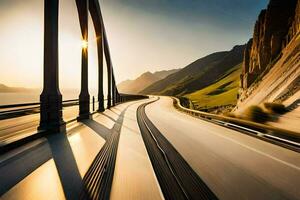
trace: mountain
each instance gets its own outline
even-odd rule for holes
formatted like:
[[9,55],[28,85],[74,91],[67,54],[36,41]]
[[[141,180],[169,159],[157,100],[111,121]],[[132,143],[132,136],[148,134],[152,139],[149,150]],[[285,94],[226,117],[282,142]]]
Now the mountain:
[[0,83],[0,93],[16,93],[27,92],[31,92],[32,90],[27,88],[17,87],[10,87]]
[[202,58],[195,61],[174,74],[170,75],[163,79],[154,83],[146,88],[139,93],[146,94],[151,94],[170,95],[174,96],[177,95],[182,96],[182,95],[191,93],[203,88],[213,83],[218,79],[223,76],[226,72],[242,62],[243,60],[243,53],[246,45],[237,45],[232,50],[214,53]]
[[[253,38],[249,40],[244,57],[243,69],[242,84],[242,88],[247,89],[261,74],[266,73],[269,68],[273,66],[269,65],[279,56],[281,56],[282,51],[293,36],[287,33],[294,33],[298,30],[294,30],[291,22],[295,15],[295,11],[297,0],[287,0],[283,1],[279,0],[271,0],[269,4],[267,9],[262,10],[255,24]],[[299,28],[296,24],[294,28]],[[291,26],[292,30],[289,30]]]
[[152,74],[160,79],[162,79],[174,73],[179,71],[181,69],[174,69],[170,70],[164,70],[155,72]]
[[241,76],[241,89],[240,98],[236,109],[238,112],[243,110],[247,107],[254,104],[258,105],[264,102],[283,102],[298,92],[300,88],[300,33],[300,0],[271,0],[268,5],[267,9],[261,11],[254,28],[253,37],[248,43],[244,56],[243,69]]
[[134,80],[127,80],[122,82],[117,86],[119,90],[119,92],[124,93],[133,94],[137,94],[145,88],[157,81],[158,81],[180,70],[178,69],[171,69],[173,70],[168,70],[158,71],[153,73],[149,72],[144,73]]
[[242,63],[239,64],[225,73],[222,77],[217,80],[212,84],[202,89],[196,91],[192,93],[183,96],[188,99],[192,102],[193,108],[197,110],[204,110],[210,112],[215,112],[215,113],[231,111],[235,106],[237,102],[238,93],[240,80],[240,76],[242,69]]

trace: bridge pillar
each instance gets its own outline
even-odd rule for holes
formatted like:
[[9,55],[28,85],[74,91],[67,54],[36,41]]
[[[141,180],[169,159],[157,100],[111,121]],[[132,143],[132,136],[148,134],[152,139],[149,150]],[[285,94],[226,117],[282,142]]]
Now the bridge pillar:
[[111,99],[112,94],[111,96],[112,88],[112,84],[111,80],[112,76],[111,72],[111,68],[109,65],[108,67],[107,73],[108,77],[108,87],[107,102],[107,108],[110,108],[112,106],[111,103],[112,97]]
[[62,111],[62,96],[59,90],[59,86],[58,53],[58,24],[59,0],[45,0],[44,3],[44,61],[43,84],[43,90],[40,96],[40,124],[38,128],[40,130],[45,130],[51,132],[66,132],[66,125],[63,120]]
[[103,30],[102,26],[103,26],[102,22],[102,18],[99,1],[97,0],[89,0],[89,9],[93,23],[97,39],[96,40],[97,44],[98,62],[98,108],[97,112],[102,112],[105,110],[104,105],[104,101],[103,82]]
[[118,89],[117,90],[117,103],[120,103],[120,95]]
[[115,84],[114,92],[115,90],[114,95],[114,103],[116,106],[117,100],[117,89]]
[[116,104],[116,91],[115,78],[113,72],[112,75],[112,106],[115,106]]
[[105,110],[104,107],[104,102],[103,85],[103,39],[102,35],[100,35],[97,40],[98,58],[98,112],[103,112]]
[[103,24],[103,36],[104,52],[106,60],[107,68],[107,76],[108,86],[107,103],[107,108],[110,108],[111,106],[111,101],[112,85],[112,67],[110,55],[109,50],[108,43],[105,30]]
[[79,18],[81,29],[83,42],[82,51],[81,75],[81,89],[79,97],[79,115],[77,119],[78,120],[87,119],[91,117],[90,112],[90,96],[88,90],[88,42],[88,0],[76,0],[77,9],[78,9]]

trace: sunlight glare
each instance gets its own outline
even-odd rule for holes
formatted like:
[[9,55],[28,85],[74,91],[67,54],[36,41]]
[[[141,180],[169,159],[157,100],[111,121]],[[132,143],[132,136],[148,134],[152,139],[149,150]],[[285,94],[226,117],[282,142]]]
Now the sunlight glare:
[[86,49],[88,46],[88,41],[84,40],[82,40],[82,44],[81,45],[83,49]]

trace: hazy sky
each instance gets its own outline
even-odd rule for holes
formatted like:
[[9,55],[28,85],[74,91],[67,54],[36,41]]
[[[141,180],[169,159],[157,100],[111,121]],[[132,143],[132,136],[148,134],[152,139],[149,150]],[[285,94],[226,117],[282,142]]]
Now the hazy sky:
[[[252,35],[253,27],[259,11],[267,5],[268,0],[100,0],[109,41],[117,83],[126,79],[131,79],[146,71],[152,71],[184,67],[195,60],[212,52],[231,49],[235,44],[245,44]],[[43,53],[43,0],[0,0],[0,70],[0,82],[11,86],[42,87]],[[62,88],[80,88],[80,70],[81,38],[78,17],[76,11],[75,0],[60,0],[60,30],[59,34],[60,50],[60,84]],[[97,80],[97,66],[94,31],[90,25],[89,61],[90,81],[90,88],[96,88]]]

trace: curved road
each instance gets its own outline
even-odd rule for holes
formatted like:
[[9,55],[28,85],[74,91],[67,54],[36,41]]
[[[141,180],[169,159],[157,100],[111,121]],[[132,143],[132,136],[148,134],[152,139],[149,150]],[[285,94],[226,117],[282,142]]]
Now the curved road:
[[174,108],[172,99],[167,97],[161,97],[160,100],[146,106],[146,113],[148,117],[156,127],[169,141],[185,159],[194,170],[217,196],[220,199],[230,200],[235,199],[300,199],[300,192],[299,188],[300,182],[300,154],[284,148],[265,142],[244,134],[201,120],[180,112]]
[[[106,139],[116,126],[120,132],[120,139],[115,162],[113,181],[111,186],[110,199],[134,200],[145,199],[153,200],[160,199],[167,199],[157,172],[157,165],[153,166],[153,162],[144,137],[145,132],[137,125],[142,118],[137,119],[137,112],[139,106],[154,100],[150,99],[121,104],[102,113],[95,114],[92,119],[79,123],[70,124],[67,135],[59,134],[40,139],[0,156],[0,195],[0,199],[73,199],[69,195],[74,195],[75,185],[79,186],[83,177],[96,156],[106,143]],[[222,200],[249,199],[253,200],[280,199],[300,199],[300,154],[295,152],[218,125],[201,120],[180,112],[174,108],[172,98],[162,97],[158,100],[144,107],[145,115],[151,122],[150,131],[157,136],[162,135],[168,140],[163,147],[171,164],[175,161],[179,163],[185,160],[193,171],[194,171],[217,198]],[[25,117],[12,120],[7,124],[1,123],[0,129],[7,125],[14,126],[19,125],[9,133],[13,134],[24,128],[23,123],[37,123],[29,121],[36,117],[28,115],[25,121]],[[179,166],[172,165],[176,178],[180,179],[181,171],[176,167],[184,166],[180,164]],[[170,155],[171,149],[170,144],[176,149],[182,158]],[[70,109],[69,114],[77,114],[76,110]],[[47,179],[47,186],[39,184]],[[68,190],[71,184],[73,190]],[[187,191],[191,188],[182,188]],[[184,186],[192,185],[184,183]]]

